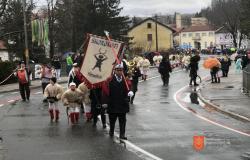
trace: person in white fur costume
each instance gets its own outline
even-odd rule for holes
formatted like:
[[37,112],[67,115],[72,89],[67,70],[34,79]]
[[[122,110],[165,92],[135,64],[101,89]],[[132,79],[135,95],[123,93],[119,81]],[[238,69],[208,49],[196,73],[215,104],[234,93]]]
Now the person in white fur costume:
[[91,106],[90,95],[90,88],[89,90],[87,86],[83,81],[78,87],[78,89],[82,92],[82,96],[83,104],[82,104],[84,107],[85,114],[88,122],[89,120],[90,122],[90,120],[92,116],[91,112],[91,108],[90,104]]
[[189,67],[191,56],[187,54],[185,54],[182,60],[182,63],[184,67],[186,70],[187,72],[189,69]]
[[146,81],[150,65],[150,64],[149,60],[144,57],[143,58],[143,59],[139,61],[137,65],[140,69],[141,70],[142,78],[145,82]]
[[44,91],[44,97],[48,100],[49,106],[49,110],[48,110],[50,115],[51,121],[53,121],[55,117],[55,121],[58,122],[59,118],[59,111],[58,104],[58,100],[60,100],[63,93],[63,89],[61,85],[57,84],[56,81],[57,79],[54,77],[53,76],[50,80],[50,84],[47,85]]
[[156,67],[159,67],[159,65],[161,62],[163,57],[161,55],[157,55],[153,57],[154,65],[155,63]]
[[83,94],[80,90],[76,88],[76,84],[73,82],[72,81],[69,85],[69,89],[62,95],[62,101],[65,107],[66,105],[68,113],[72,124],[78,123],[79,119],[80,109],[81,104],[83,100]]

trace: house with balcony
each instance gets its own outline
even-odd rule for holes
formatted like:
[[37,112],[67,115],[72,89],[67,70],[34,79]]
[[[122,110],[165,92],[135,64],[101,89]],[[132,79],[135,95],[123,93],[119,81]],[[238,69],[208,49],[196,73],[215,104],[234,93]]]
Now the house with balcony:
[[184,29],[180,34],[180,43],[182,48],[187,49],[196,49],[200,50],[210,48],[215,46],[215,28],[209,25],[200,25],[202,26],[194,25],[196,26],[191,26],[187,28]]
[[128,30],[128,36],[131,40],[130,39],[131,48],[139,48],[144,52],[160,51],[164,51],[168,49],[173,47],[173,33],[176,31],[164,24],[159,22],[152,18],[147,18],[138,24],[132,27]]

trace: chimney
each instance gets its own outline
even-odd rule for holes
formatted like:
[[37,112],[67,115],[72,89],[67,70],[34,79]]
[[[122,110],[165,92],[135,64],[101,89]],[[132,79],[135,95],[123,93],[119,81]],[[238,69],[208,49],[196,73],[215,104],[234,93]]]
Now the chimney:
[[181,19],[181,14],[180,13],[176,13],[175,17],[176,27],[177,29],[182,28]]

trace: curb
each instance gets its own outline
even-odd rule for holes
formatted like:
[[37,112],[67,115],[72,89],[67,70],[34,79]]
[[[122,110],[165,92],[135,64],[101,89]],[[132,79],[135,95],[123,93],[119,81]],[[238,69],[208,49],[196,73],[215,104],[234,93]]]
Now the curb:
[[246,117],[236,113],[224,110],[219,107],[219,105],[217,105],[204,98],[201,93],[201,88],[199,88],[197,92],[199,99],[204,103],[208,105],[210,106],[208,107],[210,107],[221,113],[229,116],[235,119],[242,121],[250,122],[250,119]]
[[[15,89],[14,89],[6,91],[0,91],[0,94],[5,93],[14,92],[19,91],[19,88]],[[34,89],[39,88],[42,86],[40,85],[33,85],[35,86],[30,85],[30,89]],[[67,80],[64,80],[59,82],[57,83],[59,84],[67,83]]]

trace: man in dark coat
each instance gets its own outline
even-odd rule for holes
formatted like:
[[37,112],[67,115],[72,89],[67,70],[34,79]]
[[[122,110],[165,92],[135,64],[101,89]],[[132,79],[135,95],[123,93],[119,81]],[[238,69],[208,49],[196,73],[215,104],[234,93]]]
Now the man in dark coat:
[[163,83],[164,87],[166,84],[168,87],[169,81],[170,74],[168,73],[172,72],[172,70],[169,60],[165,57],[164,57],[161,62],[159,66],[158,70],[161,75],[161,76]]
[[198,62],[200,61],[200,57],[197,52],[195,55],[191,57],[190,62],[190,84],[189,84],[191,87],[192,83],[193,82],[194,82],[194,86],[195,86],[199,85],[196,83],[196,79],[198,75],[197,76],[198,66]]
[[[111,81],[109,83],[109,95],[108,110],[110,125],[110,130],[109,134],[111,138],[112,137],[114,136],[115,123],[118,117],[119,120],[120,134],[120,139],[127,139],[127,137],[125,137],[126,117],[126,113],[130,112],[129,111],[129,102],[128,91],[126,87],[125,81],[122,75],[123,73],[123,66],[122,64],[118,64],[115,68],[115,72],[113,76]],[[134,95],[129,95],[132,96]]]
[[229,58],[226,56],[222,58],[220,62],[221,64],[221,68],[223,77],[227,77],[228,76],[229,68],[231,64],[231,62],[230,58]]
[[102,106],[102,89],[100,88],[95,88],[90,90],[90,96],[89,96],[91,100],[91,112],[93,116],[93,125],[95,128],[98,119],[98,115],[101,115],[101,118],[104,130],[106,127],[106,121],[105,110]]
[[132,90],[134,94],[131,98],[130,102],[132,105],[135,97],[135,95],[138,89],[139,76],[140,78],[142,75],[139,68],[135,65],[135,66],[132,72]]

